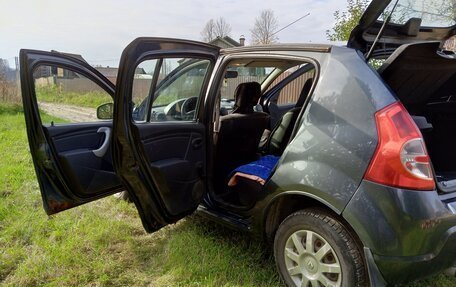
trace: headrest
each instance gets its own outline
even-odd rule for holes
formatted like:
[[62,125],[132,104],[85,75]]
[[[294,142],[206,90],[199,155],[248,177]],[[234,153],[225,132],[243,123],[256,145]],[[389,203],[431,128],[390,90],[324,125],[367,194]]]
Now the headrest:
[[253,108],[258,102],[261,96],[261,85],[256,82],[249,82],[245,83],[242,83],[238,85],[236,89],[234,94],[235,102],[232,113],[249,114],[254,112]]

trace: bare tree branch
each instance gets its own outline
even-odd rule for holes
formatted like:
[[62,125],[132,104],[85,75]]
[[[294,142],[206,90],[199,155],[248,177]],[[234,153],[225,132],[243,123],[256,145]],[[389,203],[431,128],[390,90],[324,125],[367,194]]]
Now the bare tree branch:
[[215,23],[213,19],[210,19],[205,25],[202,31],[201,32],[202,40],[205,42],[209,42],[215,38]]
[[223,17],[220,17],[216,20],[215,25],[215,33],[216,37],[220,37],[222,38],[226,36],[230,36],[231,32],[231,27],[226,21]]
[[273,10],[263,10],[260,14],[255,20],[254,26],[251,30],[252,41],[254,45],[275,43],[278,41],[278,37],[274,34],[278,28],[278,20],[275,16]]
[[211,41],[218,37],[222,38],[226,36],[230,36],[231,32],[231,27],[222,16],[217,19],[215,21],[214,19],[210,19],[205,25],[202,31],[201,32],[202,40],[206,42],[210,42]]

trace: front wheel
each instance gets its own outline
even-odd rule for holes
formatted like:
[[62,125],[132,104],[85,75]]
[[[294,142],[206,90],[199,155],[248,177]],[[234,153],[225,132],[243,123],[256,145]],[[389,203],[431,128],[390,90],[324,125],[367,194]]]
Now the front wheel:
[[323,211],[310,209],[296,212],[287,217],[278,228],[274,242],[274,254],[277,267],[283,281],[289,286],[309,287],[314,286],[332,286],[336,287],[351,286],[367,286],[365,264],[359,246],[344,224],[335,217]]

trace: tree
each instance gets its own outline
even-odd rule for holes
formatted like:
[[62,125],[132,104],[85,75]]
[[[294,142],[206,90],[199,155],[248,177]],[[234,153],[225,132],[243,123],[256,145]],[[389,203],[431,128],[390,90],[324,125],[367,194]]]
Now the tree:
[[0,81],[6,81],[7,79],[7,73],[9,69],[9,65],[7,60],[5,59],[0,58]]
[[0,101],[7,102],[17,102],[21,99],[18,98],[18,92],[16,87],[14,83],[10,81],[9,76],[11,72],[8,61],[0,58]]
[[334,13],[335,22],[334,27],[330,30],[326,31],[327,38],[331,41],[344,41],[348,40],[352,30],[355,28],[368,5],[369,1],[367,0],[347,0],[347,11],[340,12],[339,10]]
[[205,25],[201,33],[202,38],[204,42],[209,42],[213,40],[218,37],[222,38],[226,36],[230,36],[231,32],[231,27],[223,17],[219,17],[218,19],[214,20],[215,19],[210,19]]
[[254,26],[251,30],[251,35],[252,41],[254,45],[275,43],[279,40],[275,33],[278,29],[278,20],[275,16],[273,10],[263,10],[260,14],[255,20]]
[[7,60],[0,58],[0,92],[1,94],[5,94],[6,92],[6,88],[9,83],[8,82],[9,65]]
[[216,38],[215,35],[215,23],[213,19],[210,19],[205,25],[202,31],[201,32],[202,40],[206,42],[209,42]]

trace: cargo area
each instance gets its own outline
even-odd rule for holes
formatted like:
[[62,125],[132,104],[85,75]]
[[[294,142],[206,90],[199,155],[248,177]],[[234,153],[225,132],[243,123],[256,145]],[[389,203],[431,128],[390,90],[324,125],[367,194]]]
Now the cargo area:
[[422,133],[431,159],[436,176],[438,189],[440,193],[456,192],[456,59],[455,54],[439,52],[440,42],[429,42],[427,43],[419,43],[401,46],[391,55],[378,71],[383,79],[401,101],[409,112]]

